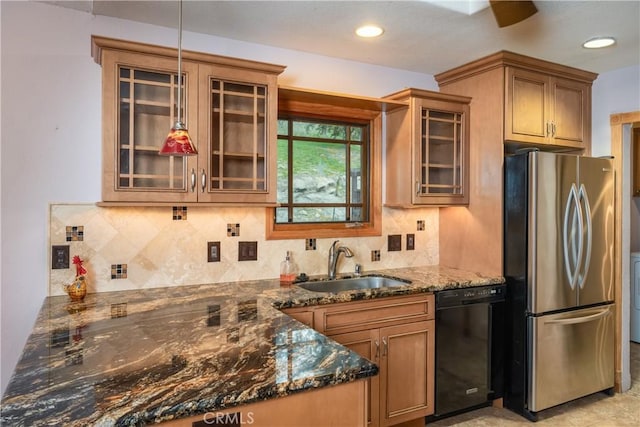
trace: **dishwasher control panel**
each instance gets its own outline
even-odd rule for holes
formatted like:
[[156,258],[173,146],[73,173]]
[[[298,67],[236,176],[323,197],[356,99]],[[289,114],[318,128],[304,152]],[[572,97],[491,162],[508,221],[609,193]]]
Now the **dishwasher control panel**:
[[453,289],[441,291],[435,293],[436,301],[436,309],[438,308],[477,303],[488,302],[488,303],[502,301],[505,299],[506,285],[491,285],[487,286]]

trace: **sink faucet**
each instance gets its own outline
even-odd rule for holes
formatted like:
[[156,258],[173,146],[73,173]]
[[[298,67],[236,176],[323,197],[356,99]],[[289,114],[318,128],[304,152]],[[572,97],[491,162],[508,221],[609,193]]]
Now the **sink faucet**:
[[328,279],[335,279],[336,275],[336,268],[340,253],[344,253],[344,256],[349,258],[353,256],[353,254],[351,250],[345,246],[336,247],[340,240],[333,241],[333,243],[329,251],[328,258]]

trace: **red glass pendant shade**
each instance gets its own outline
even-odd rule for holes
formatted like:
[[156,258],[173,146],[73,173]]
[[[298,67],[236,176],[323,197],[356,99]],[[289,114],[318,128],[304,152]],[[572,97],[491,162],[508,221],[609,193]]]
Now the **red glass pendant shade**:
[[177,121],[170,131],[159,153],[161,155],[165,155],[169,156],[173,155],[184,156],[197,154],[197,150],[193,144],[187,129],[182,122]]
[[183,85],[182,66],[182,51],[181,47],[182,43],[182,0],[178,2],[179,20],[178,51],[177,95],[177,116],[175,124],[171,129],[163,145],[158,154],[168,156],[186,156],[198,154],[196,149],[189,135],[186,127],[181,120],[182,100],[181,90]]

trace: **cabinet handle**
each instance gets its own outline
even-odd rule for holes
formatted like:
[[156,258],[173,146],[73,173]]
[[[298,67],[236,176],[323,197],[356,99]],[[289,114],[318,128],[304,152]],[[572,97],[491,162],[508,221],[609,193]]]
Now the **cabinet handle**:
[[383,357],[386,356],[387,356],[388,350],[388,344],[385,337],[382,338],[383,344]]
[[201,190],[204,194],[206,187],[206,176],[205,169],[202,169],[201,178]]
[[546,134],[547,138],[549,136],[551,132],[550,131],[550,127],[551,123],[549,122],[547,122],[546,127]]
[[192,167],[191,176],[191,192],[193,192],[195,191],[196,181],[196,174],[194,169]]
[[416,195],[419,195],[420,193],[420,183],[421,182],[417,181],[415,183],[415,189]]
[[552,137],[555,137],[556,131],[556,127],[555,123],[552,122]]
[[378,340],[375,340],[374,342],[376,347],[375,354],[375,359],[378,359],[380,354],[380,348]]

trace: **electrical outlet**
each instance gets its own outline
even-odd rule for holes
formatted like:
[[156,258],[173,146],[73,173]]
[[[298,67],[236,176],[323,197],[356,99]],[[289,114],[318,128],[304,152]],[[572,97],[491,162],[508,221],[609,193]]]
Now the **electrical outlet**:
[[220,242],[218,241],[216,242],[208,242],[208,246],[207,255],[208,262],[220,262],[221,257],[220,248]]
[[238,243],[238,261],[246,261],[257,260],[257,241],[249,242],[244,242],[242,241]]
[[401,243],[401,235],[388,235],[388,250],[389,252],[394,251],[401,251],[402,244]]
[[406,237],[406,250],[414,250],[415,248],[415,235],[413,234],[407,234]]
[[68,269],[70,260],[70,249],[69,245],[54,245],[51,252],[52,256],[51,269]]

